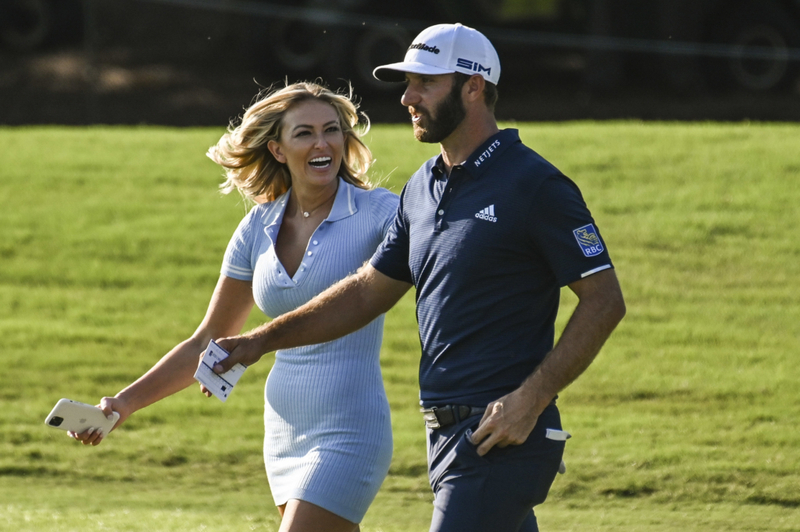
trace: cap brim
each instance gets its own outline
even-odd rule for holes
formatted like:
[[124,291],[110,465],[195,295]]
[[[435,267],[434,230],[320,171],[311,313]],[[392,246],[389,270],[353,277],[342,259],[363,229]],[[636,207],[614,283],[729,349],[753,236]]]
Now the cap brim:
[[450,74],[455,72],[455,70],[447,69],[416,62],[399,62],[376,67],[373,71],[373,76],[380,81],[393,82],[401,82],[405,80],[405,73],[423,74],[434,75]]

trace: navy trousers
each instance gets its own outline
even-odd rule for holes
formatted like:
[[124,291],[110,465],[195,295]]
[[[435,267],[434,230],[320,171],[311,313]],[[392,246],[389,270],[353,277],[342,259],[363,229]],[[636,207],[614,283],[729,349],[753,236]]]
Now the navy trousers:
[[518,446],[494,447],[482,458],[468,438],[477,427],[482,416],[474,416],[442,429],[428,430],[428,461],[430,482],[435,496],[431,532],[538,532],[538,527],[533,507],[544,502],[561,463],[565,442],[545,439],[546,428],[561,429],[560,415],[554,403],[546,408],[526,442]]

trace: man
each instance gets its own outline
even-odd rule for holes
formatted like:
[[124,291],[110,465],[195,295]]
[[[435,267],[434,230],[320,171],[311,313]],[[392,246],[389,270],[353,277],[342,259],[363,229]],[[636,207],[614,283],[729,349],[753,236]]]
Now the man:
[[[455,23],[429,27],[415,39],[402,62],[376,68],[377,79],[407,82],[401,101],[409,109],[416,139],[441,144],[441,154],[425,163],[405,185],[394,226],[369,263],[304,306],[242,336],[219,341],[232,354],[214,370],[222,373],[237,362],[252,364],[268,351],[330,340],[362,327],[394,305],[413,284],[417,291],[417,315],[421,338],[420,395],[428,431],[429,476],[435,496],[432,531],[537,531],[533,507],[544,500],[561,462],[564,441],[555,396],[586,369],[626,311],[623,299],[606,247],[576,185],[533,151],[521,144],[516,130],[499,130],[494,115],[500,69],[499,59],[489,40],[475,30]],[[555,320],[561,286],[568,286],[580,299],[557,345],[553,348]]]

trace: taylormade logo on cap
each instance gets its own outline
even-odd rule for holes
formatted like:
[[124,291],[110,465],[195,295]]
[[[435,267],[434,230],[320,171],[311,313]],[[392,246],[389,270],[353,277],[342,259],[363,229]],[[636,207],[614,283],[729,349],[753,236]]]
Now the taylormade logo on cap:
[[497,84],[500,76],[500,64],[498,55],[490,41],[480,32],[472,28],[458,24],[440,24],[425,29],[414,39],[402,62],[379,66],[372,71],[375,78],[385,81],[403,81],[406,73],[437,75],[459,72],[469,75],[479,74],[490,83]]
[[431,52],[436,54],[440,53],[440,50],[434,46],[432,47],[425,45],[427,44],[421,43],[415,43],[417,44],[413,44],[409,47],[409,51],[410,49],[414,49]]

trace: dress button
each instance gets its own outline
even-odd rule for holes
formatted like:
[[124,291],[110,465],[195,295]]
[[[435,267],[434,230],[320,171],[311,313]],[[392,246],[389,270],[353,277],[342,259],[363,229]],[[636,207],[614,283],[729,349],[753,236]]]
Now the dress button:
[[444,214],[444,210],[440,209],[438,212],[438,215],[442,215]]

